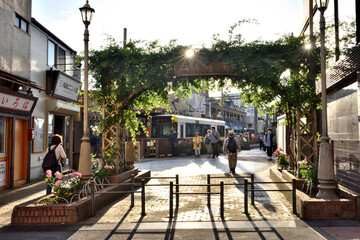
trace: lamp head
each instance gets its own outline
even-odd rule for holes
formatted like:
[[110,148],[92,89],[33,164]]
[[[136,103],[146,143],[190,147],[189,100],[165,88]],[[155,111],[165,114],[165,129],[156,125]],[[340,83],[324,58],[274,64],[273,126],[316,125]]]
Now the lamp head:
[[328,6],[329,0],[316,0],[316,2],[317,6],[320,11],[324,11],[326,10]]
[[79,8],[82,16],[82,21],[84,22],[86,29],[91,22],[92,16],[92,14],[96,11],[92,8],[91,8],[88,2],[88,0],[87,0],[85,5],[81,8]]

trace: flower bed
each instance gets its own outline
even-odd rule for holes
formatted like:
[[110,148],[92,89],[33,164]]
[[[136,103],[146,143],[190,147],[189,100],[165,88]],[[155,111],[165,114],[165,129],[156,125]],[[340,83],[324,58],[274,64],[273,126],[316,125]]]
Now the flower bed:
[[[75,224],[88,217],[90,217],[91,211],[91,200],[90,195],[73,203],[47,204],[40,205],[36,204],[43,199],[50,198],[49,196],[37,198],[32,200],[18,205],[14,207],[12,214],[11,224],[16,225],[60,224]],[[105,193],[105,192],[129,190],[130,186],[114,185],[102,189],[98,191],[105,194],[95,194],[95,202],[96,210],[118,199],[125,194],[112,193]],[[136,174],[139,170],[134,169],[121,174],[119,174],[124,176],[120,180],[127,181],[132,174]],[[150,177],[150,171],[142,171],[134,178],[138,183],[142,177]]]
[[[358,211],[355,198],[351,199],[340,198],[339,200],[327,200],[312,198],[300,190],[305,180],[296,178],[290,173],[286,170],[279,171],[276,167],[270,168],[270,176],[273,181],[278,182],[290,182],[294,177],[296,180],[296,208],[298,215],[302,218],[306,220],[319,220],[342,219],[352,219],[356,217]],[[291,184],[277,184],[277,188],[284,190],[292,190]],[[292,197],[291,192],[282,192],[289,201],[292,202]]]

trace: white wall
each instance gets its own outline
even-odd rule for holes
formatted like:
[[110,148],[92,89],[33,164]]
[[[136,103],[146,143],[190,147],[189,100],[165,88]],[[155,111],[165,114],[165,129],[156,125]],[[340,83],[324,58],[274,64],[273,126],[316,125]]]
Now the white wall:
[[[51,68],[47,64],[47,49],[48,37],[40,30],[34,26],[32,26],[31,49],[31,80],[35,82],[38,85],[45,89],[46,87],[46,70],[49,70]],[[44,140],[44,150],[48,144],[48,118],[48,114],[49,110],[48,108],[50,100],[55,101],[57,98],[51,96],[46,94],[45,92],[41,92],[33,90],[33,95],[39,99],[32,115],[34,117],[41,117],[45,119]],[[43,153],[31,153],[30,174],[30,178],[31,180],[39,178],[42,171],[41,166]],[[71,52],[64,48],[62,48],[66,50],[66,63],[72,63],[72,59]],[[71,66],[66,66],[67,68],[71,68]],[[68,71],[65,73],[73,73]]]

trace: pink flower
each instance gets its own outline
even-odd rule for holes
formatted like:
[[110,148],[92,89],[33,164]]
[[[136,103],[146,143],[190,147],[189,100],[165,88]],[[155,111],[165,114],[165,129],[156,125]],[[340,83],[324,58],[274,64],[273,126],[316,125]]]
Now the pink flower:
[[60,174],[57,170],[55,173],[55,176],[58,176]]
[[63,177],[63,175],[62,174],[58,174],[57,177],[60,181]]
[[105,165],[104,168],[107,169],[113,169],[113,166],[109,165]]
[[55,187],[56,185],[57,187],[61,185],[62,183],[62,181],[61,180],[57,180],[55,183]]
[[52,171],[51,170],[47,170],[46,173],[46,177],[48,178],[52,176]]

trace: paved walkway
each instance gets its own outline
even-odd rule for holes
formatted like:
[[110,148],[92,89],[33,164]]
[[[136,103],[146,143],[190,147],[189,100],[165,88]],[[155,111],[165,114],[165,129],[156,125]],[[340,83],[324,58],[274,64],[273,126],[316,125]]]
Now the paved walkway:
[[[12,206],[44,194],[45,183],[38,183],[24,187],[0,192],[0,239],[162,239],[360,239],[360,223],[356,221],[318,221],[304,222],[291,213],[292,207],[280,192],[257,192],[255,206],[249,205],[249,216],[243,213],[244,209],[243,186],[225,186],[225,220],[220,220],[219,203],[219,196],[213,195],[211,201],[212,207],[208,210],[206,200],[206,195],[181,195],[179,207],[173,219],[169,219],[169,187],[146,187],[146,217],[141,217],[140,195],[135,195],[135,208],[129,209],[130,197],[126,197],[114,203],[99,210],[95,217],[87,219],[78,224],[71,226],[56,226],[22,227],[4,226],[10,223],[11,212]],[[210,173],[213,176],[232,176],[228,171],[226,158],[222,156],[218,159],[209,159],[205,157],[198,159],[191,157],[169,159],[165,158],[157,159],[148,159],[135,165],[141,169],[150,169],[153,176],[169,176],[180,175],[180,184],[206,183],[206,174]],[[257,150],[241,151],[236,171],[242,176],[249,172],[255,172],[256,181],[269,181],[269,168],[273,167],[273,163],[267,160],[264,152]],[[181,187],[180,192],[205,192],[207,187]],[[147,184],[168,184],[169,180],[161,179],[154,179]],[[243,183],[242,179],[227,178],[222,180],[226,183]],[[274,184],[258,186],[262,188],[274,188]],[[218,183],[220,179],[213,179],[211,183]],[[218,191],[214,186],[214,191]]]

